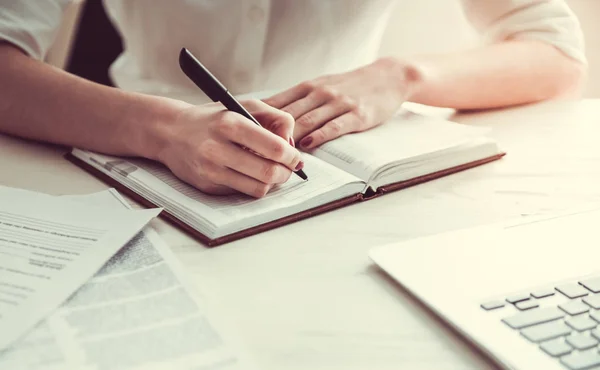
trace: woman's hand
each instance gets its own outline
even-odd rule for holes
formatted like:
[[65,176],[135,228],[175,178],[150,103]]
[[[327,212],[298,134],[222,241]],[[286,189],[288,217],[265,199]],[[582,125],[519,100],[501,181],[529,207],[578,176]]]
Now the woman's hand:
[[173,171],[175,175],[204,192],[214,194],[228,194],[238,191],[254,197],[263,197],[274,185],[286,182],[293,171],[304,167],[299,151],[293,147],[292,135],[294,122],[291,116],[260,101],[255,100],[241,103],[264,127],[263,129],[239,114],[225,110],[221,104],[208,104],[200,106],[184,106],[173,122],[161,124],[159,129],[162,142],[156,157]]
[[311,81],[304,82],[290,89],[264,100],[268,104],[289,113],[295,119],[294,138],[305,149],[311,149],[347,133],[367,130],[380,124],[391,117],[408,97],[415,83],[419,78],[417,71],[404,65],[392,58],[385,58],[356,70],[341,74],[321,77]]

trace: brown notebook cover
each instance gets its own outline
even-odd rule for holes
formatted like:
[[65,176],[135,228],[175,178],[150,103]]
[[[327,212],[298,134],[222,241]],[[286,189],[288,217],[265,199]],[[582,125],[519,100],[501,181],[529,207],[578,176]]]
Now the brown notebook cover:
[[[406,188],[458,172],[500,159],[506,153],[502,153],[497,155],[412,179],[381,187],[374,193],[367,196],[360,193],[292,215],[260,225],[215,239],[209,238],[165,210],[159,214],[161,218],[184,231],[197,240],[210,247],[216,246],[250,236],[311,217],[351,204],[358,201],[367,200],[389,192]],[[145,207],[161,207],[144,198],[116,180],[69,153],[64,158],[86,171]]]

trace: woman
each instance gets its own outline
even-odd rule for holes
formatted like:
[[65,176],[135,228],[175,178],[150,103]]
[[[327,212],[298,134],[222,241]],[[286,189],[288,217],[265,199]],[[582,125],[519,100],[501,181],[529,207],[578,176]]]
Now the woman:
[[[142,0],[105,0],[104,5],[123,39],[124,51],[111,67],[110,74],[118,89],[101,86],[40,63],[51,44],[69,0],[4,0],[0,12],[0,132],[117,155],[139,156],[161,161],[179,177],[205,192],[220,194],[239,191],[259,198],[303,166],[296,144],[308,150],[344,134],[368,129],[388,119],[404,101],[463,109],[495,108],[575,95],[585,79],[583,40],[577,20],[563,0],[461,0],[468,19],[481,33],[483,44],[477,48],[453,53],[407,57],[376,58],[380,40],[395,0],[175,0],[148,3]],[[178,70],[177,58],[180,47],[188,48],[235,94],[273,89],[283,91],[262,101],[253,100],[243,103],[269,131],[260,129],[241,116],[224,110],[219,104],[206,103],[198,89]]]

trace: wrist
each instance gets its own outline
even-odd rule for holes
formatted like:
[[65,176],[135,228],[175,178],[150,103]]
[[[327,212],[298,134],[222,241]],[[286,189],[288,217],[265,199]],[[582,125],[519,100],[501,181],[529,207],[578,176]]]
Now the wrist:
[[395,57],[384,57],[377,60],[374,64],[388,76],[391,84],[392,82],[394,90],[403,101],[409,101],[417,94],[422,84],[424,78],[424,74],[418,65],[409,61]]
[[131,151],[137,156],[146,158],[158,161],[165,147],[167,147],[172,135],[171,128],[171,123],[176,121],[181,112],[192,105],[181,101],[162,97],[150,96],[145,95],[140,97],[143,102],[141,109],[137,109],[133,112],[134,116],[130,118],[129,132],[122,136],[128,140]]

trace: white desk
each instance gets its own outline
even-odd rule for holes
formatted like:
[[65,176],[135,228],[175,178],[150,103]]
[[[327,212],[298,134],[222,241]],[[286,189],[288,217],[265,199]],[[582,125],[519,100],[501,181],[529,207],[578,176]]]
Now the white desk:
[[[494,128],[493,134],[508,153],[503,160],[361,204],[339,210],[224,246],[209,250],[160,220],[153,224],[187,267],[207,296],[238,329],[262,370],[353,369],[385,370],[400,369],[484,369],[494,367],[378,270],[367,257],[367,250],[376,245],[513,217],[520,217],[564,209],[600,199],[600,99],[576,103],[556,103],[460,117],[460,121]],[[104,189],[105,185],[61,158],[64,149],[28,143],[16,139],[0,136],[0,184],[58,194],[88,193]]]

